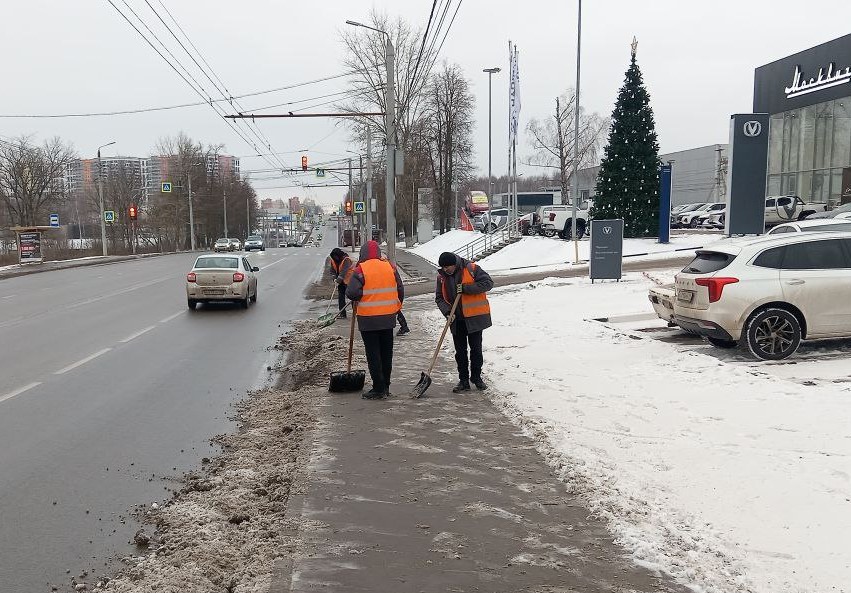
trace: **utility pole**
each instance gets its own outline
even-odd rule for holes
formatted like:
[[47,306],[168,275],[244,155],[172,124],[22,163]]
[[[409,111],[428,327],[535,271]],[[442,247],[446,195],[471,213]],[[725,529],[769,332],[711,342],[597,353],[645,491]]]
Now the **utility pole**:
[[352,204],[351,213],[351,227],[350,232],[352,252],[355,253],[355,245],[356,241],[355,226],[354,199],[352,185],[352,159],[348,158],[348,201]]
[[372,178],[372,151],[371,146],[372,140],[371,127],[367,126],[367,170],[366,191],[367,195],[366,202],[366,216],[368,232],[371,240],[372,237],[372,197],[373,193]]
[[190,235],[190,246],[192,251],[195,251],[196,247],[195,242],[194,216],[193,209],[192,195],[191,178],[191,168],[188,175],[188,197],[189,213]]
[[228,235],[227,208],[226,197],[226,187],[224,182],[222,183],[223,193],[223,209],[224,231],[224,236],[227,237]]
[[390,35],[385,33],[386,37],[386,64],[387,78],[385,87],[386,93],[385,102],[387,143],[386,150],[387,171],[386,178],[386,196],[387,256],[390,261],[395,263],[396,229],[395,204],[395,152],[396,148],[395,133],[395,54]]
[[115,144],[116,142],[115,141],[99,146],[97,151],[98,169],[98,191],[100,211],[101,239],[102,237],[102,255],[107,257],[108,253],[105,222],[104,213],[104,204],[102,180],[101,148]]
[[250,213],[250,200],[247,196],[246,201],[246,217],[247,215],[246,222],[246,237],[251,234]]
[[[359,176],[358,193],[360,201],[364,201],[365,209],[368,209],[364,194],[364,184],[363,155],[362,152],[359,156]],[[367,229],[364,233],[363,228],[366,222],[366,212],[362,215],[358,216],[359,227],[361,228],[362,243],[369,240],[372,240],[371,229]]]
[[492,159],[492,75],[501,71],[498,67],[484,69],[483,72],[488,73],[489,92],[488,97],[489,98],[488,105],[488,203],[490,209],[493,197]]
[[581,47],[581,29],[582,7],[582,0],[578,0],[577,44],[576,75],[576,95],[574,107],[575,114],[574,123],[574,156],[573,169],[572,214],[572,221],[571,230],[575,248],[575,263],[579,264],[579,255],[577,231],[577,210],[579,195],[578,171],[579,151],[579,142],[580,83]]

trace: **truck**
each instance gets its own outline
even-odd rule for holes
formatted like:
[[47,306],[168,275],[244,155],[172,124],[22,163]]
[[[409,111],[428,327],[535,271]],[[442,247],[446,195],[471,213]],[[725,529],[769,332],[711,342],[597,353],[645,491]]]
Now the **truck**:
[[[557,235],[561,238],[567,240],[572,238],[572,231],[573,211],[572,204],[566,204],[567,208],[563,210],[549,210],[545,215],[547,219],[542,221],[541,226],[541,234],[548,237],[552,237]],[[590,225],[590,210],[593,204],[591,200],[584,200],[577,205],[577,218],[576,222],[577,230],[577,238],[581,239],[586,233]]]
[[827,204],[819,202],[806,203],[798,195],[788,195],[786,196],[768,196],[765,200],[765,223],[766,227],[772,226],[791,221],[802,220],[814,214],[827,211]]

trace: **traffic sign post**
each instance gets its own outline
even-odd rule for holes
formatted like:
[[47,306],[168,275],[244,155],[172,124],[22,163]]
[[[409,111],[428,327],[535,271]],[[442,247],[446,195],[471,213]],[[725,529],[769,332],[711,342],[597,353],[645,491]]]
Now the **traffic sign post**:
[[104,221],[104,222],[109,223],[114,223],[115,221],[115,211],[104,211],[103,215]]
[[55,228],[60,226],[60,221],[59,214],[53,213],[49,215],[49,224],[50,226]]
[[161,187],[161,192],[164,193],[171,193],[172,191],[172,183],[170,182],[162,182]]

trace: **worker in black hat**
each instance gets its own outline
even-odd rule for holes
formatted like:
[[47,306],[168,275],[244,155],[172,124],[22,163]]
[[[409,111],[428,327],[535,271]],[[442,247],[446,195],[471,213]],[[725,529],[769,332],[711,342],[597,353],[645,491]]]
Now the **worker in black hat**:
[[448,317],[456,296],[460,294],[460,301],[450,322],[456,352],[455,357],[459,375],[459,383],[452,391],[458,393],[469,391],[471,381],[480,391],[488,388],[481,376],[483,363],[482,342],[482,331],[492,325],[489,303],[485,293],[493,287],[493,281],[487,273],[475,263],[466,260],[451,252],[445,252],[440,255],[435,294],[435,301],[441,312]]

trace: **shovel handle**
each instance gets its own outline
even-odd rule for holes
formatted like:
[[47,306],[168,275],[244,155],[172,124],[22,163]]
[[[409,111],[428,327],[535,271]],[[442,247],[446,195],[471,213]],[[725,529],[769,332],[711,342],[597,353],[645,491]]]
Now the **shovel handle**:
[[347,373],[351,372],[352,363],[353,355],[353,347],[355,328],[355,323],[357,315],[357,304],[355,301],[351,301],[352,305],[352,317],[350,331],[350,336],[348,354],[347,369]]
[[458,293],[454,300],[449,314],[447,317],[446,323],[442,332],[433,356],[427,375],[430,375],[433,369],[442,344],[446,334],[449,329],[453,317],[462,294]]

